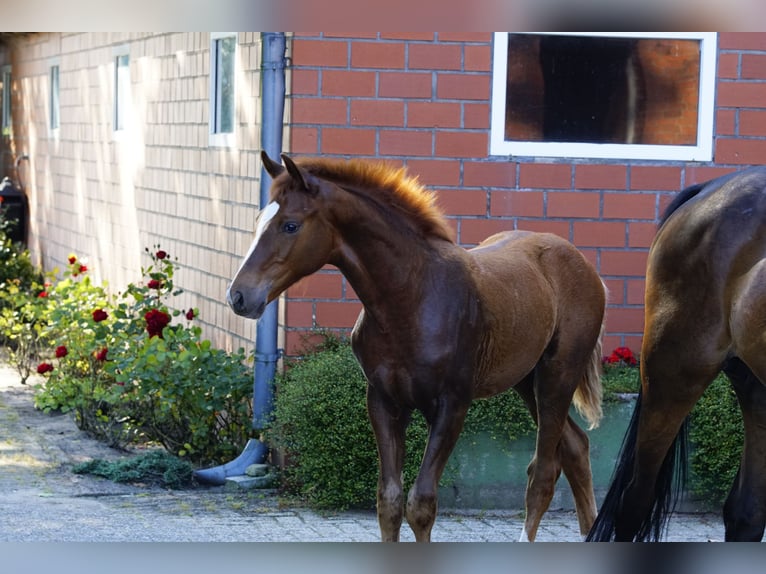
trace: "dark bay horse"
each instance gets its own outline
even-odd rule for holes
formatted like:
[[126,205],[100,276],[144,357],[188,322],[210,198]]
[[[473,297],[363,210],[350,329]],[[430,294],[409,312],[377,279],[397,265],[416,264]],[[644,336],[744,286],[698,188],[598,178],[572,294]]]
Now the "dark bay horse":
[[731,380],[743,414],[745,429],[744,449],[738,473],[724,507],[725,536],[727,540],[761,540],[766,522],[766,386],[766,258],[766,167],[756,167],[684,189],[667,208],[650,250],[646,279],[645,330],[640,360],[641,390],[611,484],[588,540],[603,541],[660,540],[679,492],[682,475],[674,468],[685,459],[686,417],[707,387],[722,369]]
[[[380,163],[310,159],[295,161],[282,154],[284,168],[262,153],[263,164],[273,179],[270,201],[258,215],[254,242],[229,287],[226,299],[237,314],[257,320],[267,304],[292,284],[329,263],[340,269],[364,304],[352,334],[352,347],[367,379],[367,408],[380,455],[377,509],[382,540],[396,542],[405,516],[418,541],[429,541],[437,510],[437,485],[461,431],[471,401],[515,388],[523,397],[538,425],[536,452],[529,467],[523,540],[534,540],[541,517],[548,508],[562,469],[573,491],[581,531],[586,535],[596,515],[587,436],[567,414],[572,401],[592,426],[597,424],[601,415],[600,358],[606,288],[592,266],[571,244],[551,234],[509,232],[492,236],[470,252],[455,244],[448,222],[434,206],[434,196],[403,171]],[[405,431],[414,409],[422,412],[430,430],[420,470],[405,503],[402,481]]]

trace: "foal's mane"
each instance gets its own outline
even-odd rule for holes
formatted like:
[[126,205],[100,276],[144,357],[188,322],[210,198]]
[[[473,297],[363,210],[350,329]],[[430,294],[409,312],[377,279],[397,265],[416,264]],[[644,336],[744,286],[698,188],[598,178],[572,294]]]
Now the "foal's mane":
[[408,175],[404,167],[397,168],[384,163],[355,159],[344,161],[322,158],[296,160],[296,164],[319,178],[328,180],[358,195],[365,197],[386,208],[404,212],[408,217],[424,234],[435,236],[454,243],[453,232],[435,201],[435,193],[429,191],[414,177]]

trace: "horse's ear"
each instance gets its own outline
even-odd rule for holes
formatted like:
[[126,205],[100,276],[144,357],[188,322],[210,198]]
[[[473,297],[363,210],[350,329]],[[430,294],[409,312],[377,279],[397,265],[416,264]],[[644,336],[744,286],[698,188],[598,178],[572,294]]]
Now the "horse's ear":
[[261,152],[261,157],[263,165],[266,170],[273,179],[275,178],[285,171],[285,168],[281,165],[273,161],[263,149]]
[[308,182],[310,175],[296,165],[290,157],[283,153],[281,154],[281,158],[288,172],[295,182],[300,185],[303,190],[310,193],[313,193],[311,188],[309,187]]

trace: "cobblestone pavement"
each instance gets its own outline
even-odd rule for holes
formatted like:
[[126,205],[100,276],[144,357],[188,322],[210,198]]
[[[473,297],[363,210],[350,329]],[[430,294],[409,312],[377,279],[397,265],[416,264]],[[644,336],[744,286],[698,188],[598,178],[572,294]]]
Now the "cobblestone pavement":
[[[0,536],[0,542],[93,542],[195,541],[216,542],[230,541],[287,542],[374,542],[380,539],[377,523],[373,512],[318,513],[304,508],[283,506],[273,492],[233,490],[221,487],[174,491],[115,483],[99,478],[71,473],[71,465],[93,458],[116,458],[124,455],[90,439],[78,430],[69,415],[43,413],[33,408],[32,387],[19,385],[17,375],[6,365],[0,364]],[[510,542],[518,540],[523,522],[522,511],[445,512],[438,516],[432,535],[434,542]],[[721,518],[711,514],[678,514],[671,519],[667,541],[703,541],[724,539]],[[574,512],[551,510],[543,517],[537,540],[543,542],[581,540]],[[412,532],[406,524],[402,528],[402,541],[413,541]]]

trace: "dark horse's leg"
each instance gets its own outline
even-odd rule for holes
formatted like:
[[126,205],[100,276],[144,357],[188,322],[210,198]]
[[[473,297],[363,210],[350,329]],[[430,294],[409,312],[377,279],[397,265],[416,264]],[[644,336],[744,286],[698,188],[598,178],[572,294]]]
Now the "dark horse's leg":
[[377,514],[383,542],[398,542],[404,513],[404,505],[402,481],[402,473],[405,451],[405,435],[411,412],[396,407],[378,393],[372,385],[367,385],[367,409],[377,443],[379,458],[379,476],[377,492]]
[[437,491],[440,478],[462,430],[465,418],[470,402],[461,402],[445,397],[433,413],[424,413],[429,426],[429,436],[424,455],[417,478],[410,491],[407,502],[406,511],[407,520],[414,533],[417,542],[429,542],[433,525],[437,514]]
[[[596,516],[597,508],[594,496],[592,477],[589,454],[589,440],[587,435],[571,418],[567,416],[558,450],[558,464],[563,470],[572,490],[580,530],[583,536],[587,534]],[[537,409],[533,385],[534,374],[531,374],[514,387],[525,402],[533,418],[537,423]]]
[[731,381],[737,395],[743,415],[745,431],[745,443],[739,469],[724,507],[725,536],[727,541],[761,541],[766,523],[766,425],[766,387],[741,360],[735,358],[729,361],[723,369]]

